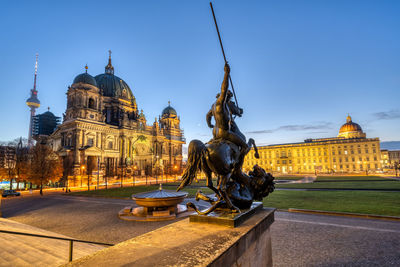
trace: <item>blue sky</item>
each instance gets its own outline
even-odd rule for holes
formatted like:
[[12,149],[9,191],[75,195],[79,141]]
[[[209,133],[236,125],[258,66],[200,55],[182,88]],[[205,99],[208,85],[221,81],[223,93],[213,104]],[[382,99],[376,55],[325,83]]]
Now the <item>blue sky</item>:
[[[360,124],[369,137],[380,137],[382,141],[400,140],[400,1],[213,1],[240,106],[244,109],[244,116],[236,120],[241,130],[261,144],[269,144],[301,141],[305,139],[336,136],[348,113]],[[29,110],[25,103],[33,84],[35,53],[39,53],[38,96],[42,104],[37,112],[42,113],[49,107],[59,117],[65,112],[67,87],[71,84],[75,76],[83,72],[86,63],[93,76],[104,72],[109,49],[113,50],[112,57],[115,73],[127,82],[150,123],[159,115],[169,100],[180,116],[187,140],[198,139],[205,141],[211,138],[211,132],[206,125],[205,116],[220,88],[224,64],[210,10],[208,1],[6,1],[0,10],[0,26],[2,34],[0,45],[1,57],[0,140],[8,140],[27,135],[29,123]]]

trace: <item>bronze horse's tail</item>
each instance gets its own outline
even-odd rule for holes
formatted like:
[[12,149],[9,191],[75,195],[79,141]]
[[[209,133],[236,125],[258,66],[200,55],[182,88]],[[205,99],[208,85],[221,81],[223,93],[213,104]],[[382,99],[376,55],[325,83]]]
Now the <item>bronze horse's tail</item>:
[[201,170],[201,166],[203,151],[206,149],[205,144],[198,140],[192,140],[189,145],[188,152],[188,157],[187,166],[184,173],[182,177],[182,181],[180,185],[177,189],[178,192],[186,186],[191,184],[193,180],[196,176],[197,171]]

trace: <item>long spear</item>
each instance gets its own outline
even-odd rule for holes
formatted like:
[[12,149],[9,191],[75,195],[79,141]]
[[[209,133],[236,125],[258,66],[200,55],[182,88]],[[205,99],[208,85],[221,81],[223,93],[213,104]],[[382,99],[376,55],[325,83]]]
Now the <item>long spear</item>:
[[[210,2],[210,5],[212,13],[216,28],[219,40],[219,41],[221,48],[225,63],[227,63],[227,61],[224,50],[220,34],[218,26],[216,19],[216,18],[213,7],[212,2]],[[237,99],[234,88],[231,77],[229,74],[229,79],[231,86],[232,90],[235,100],[237,107],[239,107]]]

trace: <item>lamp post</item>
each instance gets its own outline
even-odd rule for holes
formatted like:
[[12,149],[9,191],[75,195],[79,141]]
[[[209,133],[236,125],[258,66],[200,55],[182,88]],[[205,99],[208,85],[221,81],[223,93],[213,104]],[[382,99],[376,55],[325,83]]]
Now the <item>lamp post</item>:
[[158,161],[159,157],[160,156],[156,155],[156,165],[155,163],[156,167],[156,174],[155,172],[156,178],[156,184],[158,184],[158,171],[159,167],[157,166],[159,166],[159,162]]
[[81,188],[82,186],[82,180],[85,168],[85,167],[83,164],[81,167],[81,180],[80,178],[81,182]]
[[98,156],[97,164],[98,162],[98,166],[97,179],[97,189],[99,189],[99,179],[100,165],[100,159]]
[[178,166],[176,165],[174,165],[175,178],[174,181],[175,182],[177,178],[177,172]]
[[137,170],[137,166],[135,165],[133,169],[134,169],[132,175],[132,183],[134,187],[135,185],[135,171]]

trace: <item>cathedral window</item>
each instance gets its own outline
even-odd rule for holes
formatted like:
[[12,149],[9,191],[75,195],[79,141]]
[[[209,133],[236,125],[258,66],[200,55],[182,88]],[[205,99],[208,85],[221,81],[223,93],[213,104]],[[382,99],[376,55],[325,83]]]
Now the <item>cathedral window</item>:
[[113,149],[113,142],[111,141],[109,142],[108,143],[108,149]]
[[89,98],[88,105],[89,108],[94,109],[95,109],[95,102],[93,98]]

